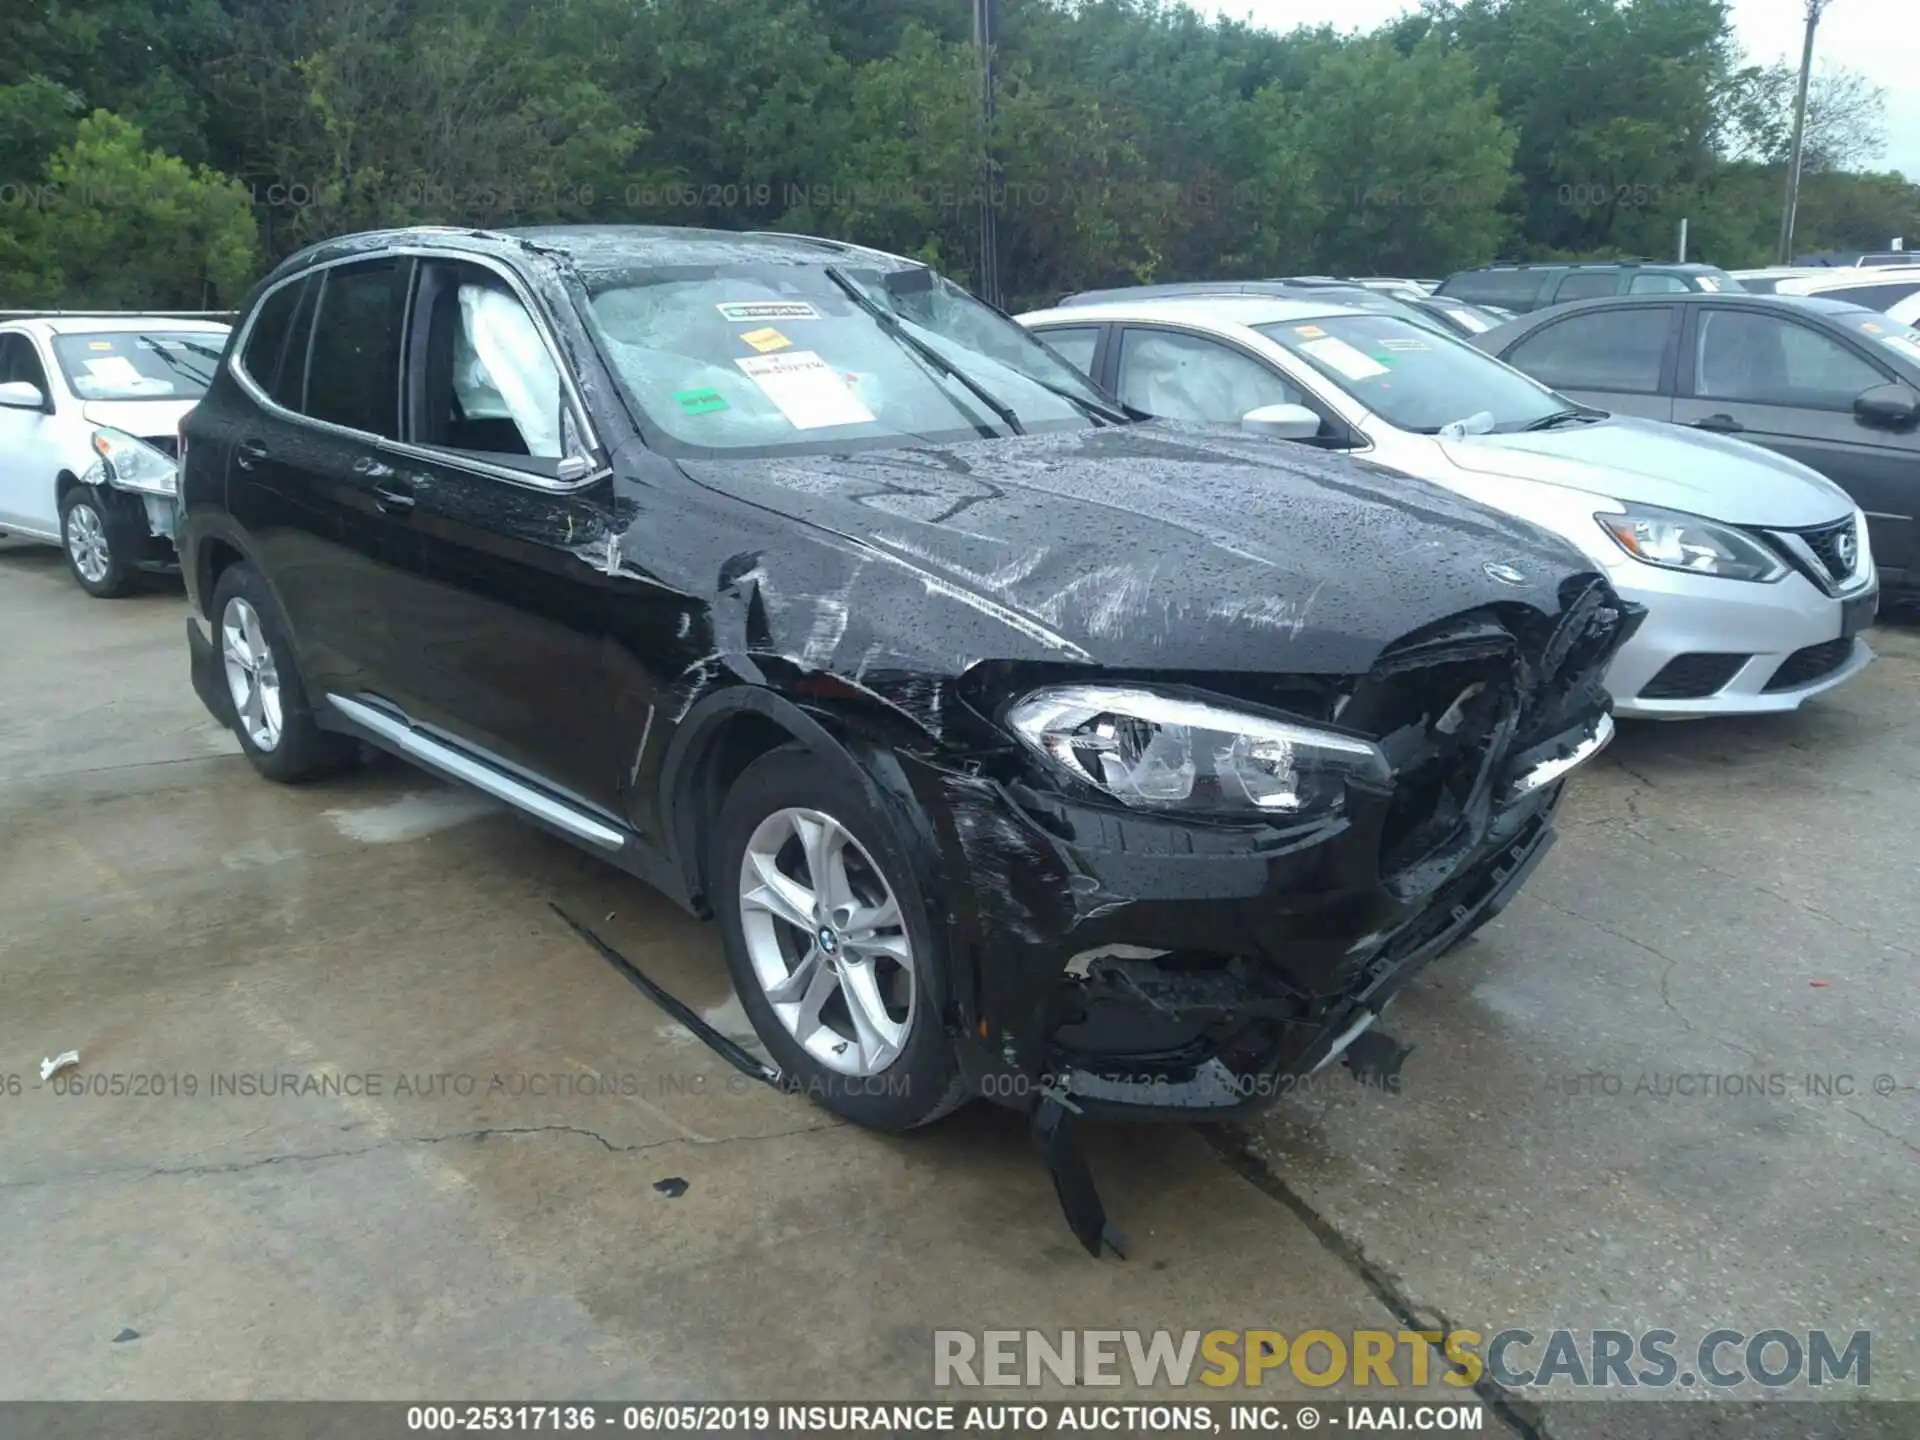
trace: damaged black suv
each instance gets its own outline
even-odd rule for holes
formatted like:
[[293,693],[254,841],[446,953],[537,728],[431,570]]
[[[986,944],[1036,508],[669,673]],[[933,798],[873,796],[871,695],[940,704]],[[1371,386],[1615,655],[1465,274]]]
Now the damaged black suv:
[[265,776],[295,782],[344,763],[364,740],[484,791],[719,921],[733,984],[780,1071],[856,1122],[905,1129],[980,1093],[1024,1107],[1191,1117],[1269,1103],[1285,1078],[1340,1054],[1411,972],[1504,907],[1547,847],[1564,777],[1612,734],[1602,673],[1638,617],[1575,552],[1545,532],[1349,458],[1272,438],[1139,421],[1016,325],[918,263],[825,239],[603,227],[498,233],[413,229],[332,240],[288,259],[260,286],[184,436],[182,540],[195,686]]

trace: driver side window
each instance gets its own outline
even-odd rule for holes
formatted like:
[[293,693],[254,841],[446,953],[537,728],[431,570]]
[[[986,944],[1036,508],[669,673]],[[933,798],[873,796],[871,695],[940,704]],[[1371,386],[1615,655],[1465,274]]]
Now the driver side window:
[[417,442],[548,475],[568,452],[569,432],[559,370],[531,314],[506,282],[484,267],[458,263],[433,264],[423,279],[420,302],[425,320],[425,343],[416,353],[416,396],[413,408],[414,436]]
[[1267,405],[1305,403],[1301,391],[1256,359],[1219,342],[1202,337],[1157,329],[1129,328],[1123,331],[1118,388],[1124,402],[1153,416],[1205,424],[1238,425],[1245,413]]
[[19,332],[0,333],[0,383],[31,383],[39,389],[43,397],[52,397],[47,376],[29,336]]

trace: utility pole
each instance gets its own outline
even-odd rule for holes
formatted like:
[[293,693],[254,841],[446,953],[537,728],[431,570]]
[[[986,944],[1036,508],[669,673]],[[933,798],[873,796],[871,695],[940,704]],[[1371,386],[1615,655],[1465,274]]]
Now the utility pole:
[[1807,0],[1805,37],[1797,93],[1792,143],[1779,241],[1779,264],[1786,265],[1791,263],[1805,136],[1805,122],[1816,29],[1822,12],[1830,0]]
[[994,48],[997,42],[998,0],[972,0],[974,43],[981,61],[982,105],[982,190],[979,235],[979,269],[976,290],[982,301],[1001,308],[1003,299],[998,261],[997,216],[998,167],[994,149],[995,95]]

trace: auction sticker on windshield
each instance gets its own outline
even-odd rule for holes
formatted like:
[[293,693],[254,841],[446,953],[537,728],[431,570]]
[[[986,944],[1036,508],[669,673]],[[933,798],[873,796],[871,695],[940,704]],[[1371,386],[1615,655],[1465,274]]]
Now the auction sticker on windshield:
[[729,408],[725,399],[715,390],[708,388],[674,392],[673,398],[684,413],[691,414],[701,414]]
[[144,385],[163,386],[164,382],[154,381],[145,376],[126,357],[113,355],[84,362],[91,378],[105,385],[124,388],[136,388]]
[[876,419],[842,377],[813,351],[800,351],[736,359],[735,363],[798,430],[870,423]]
[[739,338],[758,352],[766,353],[787,348],[793,343],[777,330],[770,327],[742,333]]
[[1298,346],[1299,351],[1354,380],[1369,379],[1388,373],[1388,368],[1340,338],[1330,336],[1308,341]]
[[820,313],[808,302],[722,302],[716,306],[723,318],[737,323],[800,319],[820,319]]

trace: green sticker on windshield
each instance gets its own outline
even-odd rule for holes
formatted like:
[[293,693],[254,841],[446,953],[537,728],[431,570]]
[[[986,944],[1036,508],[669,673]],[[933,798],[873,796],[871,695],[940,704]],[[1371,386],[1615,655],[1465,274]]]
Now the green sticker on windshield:
[[697,415],[730,408],[725,400],[715,389],[703,388],[674,393],[673,398],[685,413]]

